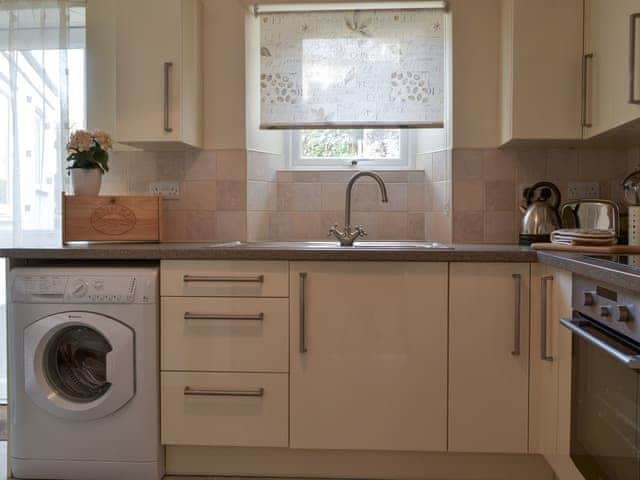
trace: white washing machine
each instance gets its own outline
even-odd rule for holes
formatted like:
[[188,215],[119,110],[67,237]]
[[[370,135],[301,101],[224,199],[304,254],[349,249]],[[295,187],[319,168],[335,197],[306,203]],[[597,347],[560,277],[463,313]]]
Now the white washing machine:
[[8,309],[10,433],[9,437],[10,463],[14,477],[32,479],[99,480],[141,480],[162,478],[163,462],[159,431],[159,347],[158,268],[82,267],[14,268],[10,274],[10,301]]

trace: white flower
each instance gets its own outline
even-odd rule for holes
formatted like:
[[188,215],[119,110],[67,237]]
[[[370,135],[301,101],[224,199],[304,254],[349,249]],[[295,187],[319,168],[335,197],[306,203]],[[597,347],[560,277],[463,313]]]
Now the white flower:
[[92,134],[96,142],[102,149],[106,151],[111,149],[113,144],[111,136],[108,133],[101,130],[94,130]]
[[89,132],[85,130],[75,130],[70,136],[69,142],[66,149],[70,152],[72,151],[81,152],[89,151],[94,145],[94,139],[93,135]]

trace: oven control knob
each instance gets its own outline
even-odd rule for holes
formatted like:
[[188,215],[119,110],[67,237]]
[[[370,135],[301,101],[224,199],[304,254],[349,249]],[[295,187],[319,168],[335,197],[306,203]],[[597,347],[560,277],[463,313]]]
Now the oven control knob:
[[634,320],[632,315],[631,310],[628,306],[623,305],[619,305],[618,308],[619,318],[618,316],[618,321],[623,322],[629,322]]
[[611,307],[607,306],[602,306],[600,310],[600,314],[601,316],[606,318],[611,317]]
[[592,306],[596,304],[595,292],[585,291],[584,294],[584,305],[587,306]]

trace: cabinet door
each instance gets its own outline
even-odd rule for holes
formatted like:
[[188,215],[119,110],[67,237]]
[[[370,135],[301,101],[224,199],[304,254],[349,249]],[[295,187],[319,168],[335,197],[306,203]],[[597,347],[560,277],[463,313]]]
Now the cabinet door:
[[570,273],[556,270],[540,264],[532,264],[531,305],[530,378],[530,411],[529,452],[553,455],[558,453],[559,438],[563,436],[559,430],[559,373],[562,364],[570,361],[570,351],[562,347],[563,331],[559,322],[560,317],[571,317],[571,284],[572,278]]
[[[585,54],[593,55],[588,62],[587,77],[588,90],[587,109],[587,121],[592,127],[585,127],[584,136],[588,138],[640,118],[640,105],[629,103],[631,31],[630,15],[640,13],[640,5],[638,0],[586,0],[585,19]],[[636,96],[640,95],[640,77],[637,67],[634,73],[636,81]],[[640,38],[636,38],[636,67],[640,62]],[[637,26],[638,32],[636,37],[640,37],[640,25]]]
[[449,450],[460,452],[486,452],[527,453],[528,403],[529,275],[529,264],[508,264],[452,263],[450,267],[449,398]]
[[[178,141],[181,136],[181,121],[182,57],[181,53],[182,37],[182,6],[179,0],[119,0],[117,22],[116,55],[116,125],[115,139],[120,142],[134,144],[144,142]],[[168,126],[172,131],[165,131],[165,107],[169,113]],[[165,64],[171,64],[168,69],[165,74]],[[168,105],[165,105],[165,95],[168,95]]]
[[291,264],[291,314],[290,441],[292,448],[309,449],[446,451],[447,316],[447,263],[411,263],[305,262]]

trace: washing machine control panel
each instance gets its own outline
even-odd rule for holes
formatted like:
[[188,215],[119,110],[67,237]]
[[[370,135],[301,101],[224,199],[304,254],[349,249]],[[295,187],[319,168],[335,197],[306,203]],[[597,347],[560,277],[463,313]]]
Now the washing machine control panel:
[[12,298],[13,302],[32,303],[68,303],[101,304],[155,303],[155,294],[148,278],[124,275],[100,276],[80,275],[76,276],[54,275],[21,275],[15,277],[12,290]]

